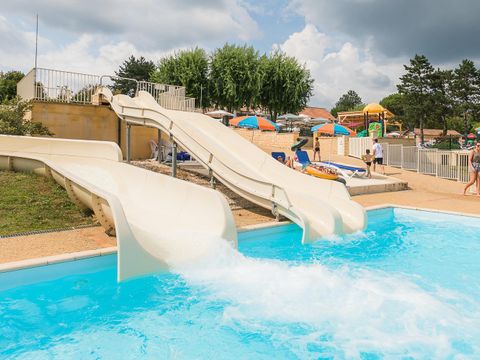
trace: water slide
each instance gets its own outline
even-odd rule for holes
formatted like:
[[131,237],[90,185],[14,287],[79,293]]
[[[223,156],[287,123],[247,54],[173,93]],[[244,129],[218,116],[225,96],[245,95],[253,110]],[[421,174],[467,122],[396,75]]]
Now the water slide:
[[335,234],[350,233],[364,229],[366,225],[366,214],[364,208],[352,201],[345,186],[338,182],[320,179],[300,173],[281,164],[259,148],[227,127],[209,117],[199,113],[169,110],[160,106],[148,92],[139,91],[137,96],[133,98],[125,95],[113,95],[110,89],[102,87],[97,90],[95,101],[99,103],[108,103],[118,116],[128,124],[155,127],[169,134],[172,140],[188,152],[206,168],[210,170],[212,175],[232,190],[250,201],[288,218],[303,228],[303,243],[310,243],[322,236]]
[[93,210],[99,222],[111,233],[116,235],[118,248],[118,281],[168,269],[169,266],[187,263],[211,251],[218,241],[228,240],[235,247],[237,243],[236,229],[231,211],[225,198],[219,193],[213,190],[123,163],[121,151],[115,143],[106,142],[11,136],[0,135],[0,169],[34,172],[52,178],[64,188],[72,201],[82,208],[89,208]]

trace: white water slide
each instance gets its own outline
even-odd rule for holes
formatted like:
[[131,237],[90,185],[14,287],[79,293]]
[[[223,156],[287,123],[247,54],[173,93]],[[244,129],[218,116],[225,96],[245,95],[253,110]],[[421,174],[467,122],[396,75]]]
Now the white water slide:
[[269,209],[288,218],[303,228],[303,242],[308,243],[326,235],[349,233],[365,229],[366,221],[366,211],[357,203],[352,201],[346,187],[338,182],[316,178],[296,171],[280,163],[259,148],[220,123],[207,116],[198,113],[169,110],[161,107],[148,92],[140,91],[135,98],[124,95],[113,95],[109,88],[103,87],[96,91],[100,102],[107,102],[121,119],[130,124],[154,127],[166,132],[179,145],[188,152],[206,168],[210,170],[213,176],[235,192],[254,203]]
[[219,193],[213,190],[133,166],[122,162],[122,154],[116,143],[93,141],[73,140],[0,135],[0,169],[34,172],[52,178],[64,188],[72,201],[82,208],[91,208],[104,228],[116,234],[118,250],[118,281],[168,269],[169,266],[187,263],[212,251],[219,241],[230,241],[234,247],[237,242],[237,233],[232,214],[225,198]]

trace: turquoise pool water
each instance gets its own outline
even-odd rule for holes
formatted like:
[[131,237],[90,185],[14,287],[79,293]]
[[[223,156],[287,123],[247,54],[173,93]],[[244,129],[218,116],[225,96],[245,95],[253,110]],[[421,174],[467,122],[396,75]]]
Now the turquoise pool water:
[[369,227],[364,233],[328,239],[304,247],[300,243],[301,231],[294,225],[240,234],[239,252],[221,245],[216,253],[186,268],[175,269],[174,273],[152,276],[120,284],[115,281],[115,255],[8,273],[0,275],[0,358],[17,359],[269,359],[383,359],[480,358],[480,219],[400,209],[389,209],[369,212]]

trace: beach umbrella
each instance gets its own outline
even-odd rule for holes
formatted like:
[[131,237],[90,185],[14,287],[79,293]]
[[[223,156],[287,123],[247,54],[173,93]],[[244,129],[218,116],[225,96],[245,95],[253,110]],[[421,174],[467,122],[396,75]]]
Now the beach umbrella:
[[292,121],[302,119],[302,117],[301,116],[289,113],[281,115],[276,119]]
[[214,110],[216,111],[211,111],[206,113],[206,115],[208,115],[212,117],[222,117],[226,116],[230,117],[234,117],[234,114],[228,112],[223,110]]
[[332,120],[322,117],[318,117],[316,118],[310,119],[308,122],[312,123],[321,124],[331,123],[332,121]]
[[265,130],[279,130],[280,128],[278,125],[271,121],[261,117],[257,116],[241,116],[230,120],[230,125],[238,127]]
[[356,135],[356,133],[352,130],[344,126],[338,124],[334,124],[330,123],[331,124],[327,124],[317,125],[311,128],[311,132],[316,132],[324,134],[335,135]]

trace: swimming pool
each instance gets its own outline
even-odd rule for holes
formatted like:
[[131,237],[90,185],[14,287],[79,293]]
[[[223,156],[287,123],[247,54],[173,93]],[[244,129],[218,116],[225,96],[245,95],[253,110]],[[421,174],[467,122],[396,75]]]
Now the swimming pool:
[[[225,246],[207,258],[186,268],[175,269],[174,273],[153,276],[116,284],[115,256],[108,256],[0,274],[0,334],[0,357],[20,359],[73,358],[77,359],[162,358],[185,359],[271,359],[353,358],[368,359],[395,358],[455,358],[456,354],[468,358],[480,358],[480,219],[446,214],[389,208],[369,212],[369,226],[364,233],[327,239],[312,245],[300,245],[301,231],[294,224],[240,234],[239,253]],[[13,286],[26,280],[31,283],[20,286]]]

